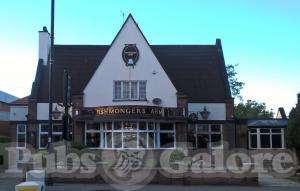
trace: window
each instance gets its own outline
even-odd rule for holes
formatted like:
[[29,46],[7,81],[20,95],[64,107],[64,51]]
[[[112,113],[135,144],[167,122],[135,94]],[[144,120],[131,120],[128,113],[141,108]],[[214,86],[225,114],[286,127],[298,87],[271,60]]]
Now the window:
[[284,148],[284,129],[280,128],[275,128],[277,129],[271,128],[250,128],[249,131],[249,148],[252,149],[258,149],[263,148],[261,149],[276,148]]
[[160,123],[160,148],[173,148],[175,147],[174,142],[175,144],[175,137],[174,128],[174,124],[172,123]]
[[222,136],[222,125],[220,124],[196,124],[195,126],[191,125],[189,127],[189,134],[191,134],[191,137],[190,135],[189,140],[193,142],[193,147],[196,148],[201,149],[214,148],[218,148],[223,146],[222,141],[223,137]]
[[124,101],[131,100],[146,100],[146,81],[114,81],[114,94],[113,99],[116,100],[126,100]]
[[27,126],[24,124],[17,124],[17,139],[16,137],[17,143],[17,147],[20,148],[25,148],[26,146],[26,138]]
[[53,124],[53,130],[52,134],[53,138],[53,142],[57,142],[62,141],[63,137],[62,136],[63,129],[63,125],[59,124]]
[[[46,148],[48,144],[48,124],[40,124],[39,127],[39,148],[42,149]],[[52,133],[52,140],[53,142],[57,142],[62,140],[62,136],[63,126],[62,124],[53,124]]]
[[121,88],[122,90],[121,85],[121,81],[115,81],[114,84],[114,99],[121,99],[122,97],[121,98],[122,93],[121,95]]
[[138,93],[137,87],[138,87],[136,80],[135,82],[131,82],[131,99],[138,99],[137,95]]
[[250,137],[250,141],[251,143],[250,148],[257,148],[257,134],[251,134]]
[[86,145],[91,148],[96,148],[100,147],[101,135],[101,131],[100,124],[96,123],[87,123],[86,126],[86,136],[85,141],[86,139]]
[[139,99],[142,100],[146,100],[146,81],[140,81],[139,84]]
[[124,81],[126,82],[123,82],[123,99],[127,100],[130,99],[130,83],[128,81]]
[[132,149],[171,148],[175,148],[175,129],[173,123],[160,123],[141,121],[117,121],[115,122],[93,123],[87,123],[85,131],[85,143],[88,147],[93,148],[116,149]]

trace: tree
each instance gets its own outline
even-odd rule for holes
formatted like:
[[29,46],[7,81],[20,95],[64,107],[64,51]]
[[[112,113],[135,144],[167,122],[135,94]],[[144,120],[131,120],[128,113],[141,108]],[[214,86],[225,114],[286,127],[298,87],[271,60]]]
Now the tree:
[[237,98],[241,100],[242,102],[242,95],[241,97],[240,92],[243,88],[245,84],[244,82],[240,82],[236,77],[237,72],[236,72],[235,68],[239,65],[237,64],[234,65],[230,64],[226,66],[226,69],[229,83],[232,96],[234,97],[232,98]]
[[236,105],[235,105],[234,109],[235,117],[243,119],[252,119],[250,118],[261,119],[272,118],[274,114],[272,110],[270,110],[270,111],[266,109],[266,104],[264,103],[260,103],[256,101],[252,100],[247,100],[247,102],[246,103],[242,102]]
[[226,69],[229,83],[231,92],[233,98],[237,98],[242,102],[234,106],[234,109],[235,117],[245,119],[254,118],[258,119],[267,118],[272,118],[274,114],[272,110],[270,110],[270,111],[266,109],[266,104],[264,103],[260,103],[254,100],[247,100],[246,104],[245,102],[244,104],[241,94],[240,96],[240,92],[243,88],[245,84],[244,82],[240,82],[236,77],[237,73],[235,69],[238,65],[238,64],[233,65],[231,64],[226,66]]
[[289,115],[288,128],[287,126],[288,136],[288,143],[289,147],[294,148],[296,148],[299,152],[300,150],[300,105],[298,104],[297,106],[292,109]]

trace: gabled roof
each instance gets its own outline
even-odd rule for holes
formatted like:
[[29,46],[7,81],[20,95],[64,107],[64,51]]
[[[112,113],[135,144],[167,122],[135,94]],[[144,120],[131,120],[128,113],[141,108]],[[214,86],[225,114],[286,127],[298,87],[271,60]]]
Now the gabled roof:
[[18,99],[17,97],[10,94],[2,91],[0,89],[0,101],[5,103],[9,103]]
[[190,102],[223,102],[231,97],[230,93],[227,88],[228,82],[225,70],[225,66],[223,65],[222,58],[216,45],[153,45],[151,48],[178,91],[178,95],[187,95]]
[[[221,42],[218,38],[215,45],[149,45],[153,52],[177,90],[179,95],[183,95],[187,96],[190,102],[224,102],[231,98],[231,95],[226,72]],[[65,68],[72,75],[72,95],[81,95],[84,89],[96,70],[109,49],[111,45],[55,45],[54,49],[53,84],[53,102],[61,102],[63,94],[63,74]],[[48,65],[43,65],[39,62],[36,77],[33,83],[31,98],[36,98],[38,102],[48,102]],[[133,18],[130,14],[119,31],[112,43],[112,45],[129,18],[132,18],[134,22],[148,44],[149,44]]]
[[[216,45],[150,45],[151,48],[162,66],[178,91],[178,95],[187,95],[190,102],[223,102],[231,97],[228,87],[228,83],[223,60],[220,50]],[[54,73],[53,82],[53,101],[58,102],[62,102],[63,76],[64,69],[68,70],[72,77],[72,91],[73,95],[80,95],[88,82],[104,57],[110,46],[108,45],[55,45],[55,52],[53,72]],[[39,70],[40,74],[39,82],[33,82],[39,85],[36,96],[39,102],[48,102],[48,66],[39,66],[43,67]]]
[[17,100],[10,103],[11,106],[27,106],[29,103],[29,96],[28,96],[18,99]]
[[287,116],[283,107],[279,107],[281,108],[278,108],[278,111],[276,117],[278,119],[287,119]]

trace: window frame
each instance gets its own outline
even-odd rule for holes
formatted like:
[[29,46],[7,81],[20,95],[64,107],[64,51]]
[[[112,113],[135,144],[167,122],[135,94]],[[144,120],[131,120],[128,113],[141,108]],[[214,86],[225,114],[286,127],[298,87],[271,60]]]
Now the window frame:
[[[285,147],[285,141],[284,136],[285,138],[285,133],[284,128],[274,128],[268,127],[270,128],[264,127],[260,128],[260,127],[256,128],[248,128],[248,148],[253,150],[256,149],[284,149]],[[272,134],[273,135],[280,135],[281,137],[281,147],[279,148],[273,148]],[[270,147],[264,148],[261,147],[261,135],[269,135]],[[257,146],[256,148],[253,148],[251,145],[251,135],[256,135],[257,139],[256,138]],[[280,129],[280,132],[275,132],[271,131],[274,129]],[[270,131],[268,132],[263,132],[260,130],[265,130],[267,129]],[[254,129],[257,131],[253,132],[252,132],[250,131]]]
[[[196,123],[195,126],[195,136],[196,134],[195,141],[195,148],[198,149],[204,149],[202,148],[198,148],[198,137],[197,137],[199,134],[208,135],[209,140],[208,143],[209,144],[207,148],[208,149],[223,149],[224,145],[223,140],[224,142],[223,131],[223,124],[212,124],[200,123]],[[218,146],[212,146],[213,144],[212,139],[212,135],[219,135],[221,136],[220,145]],[[198,134],[198,130],[201,128],[198,128],[198,125],[207,125],[208,128],[207,131],[200,131]],[[220,132],[212,131],[212,126],[214,125],[218,125],[220,129]]]
[[[94,149],[118,150],[126,149],[131,150],[137,150],[144,149],[142,150],[161,149],[176,149],[176,130],[174,122],[168,122],[173,124],[172,130],[160,130],[160,122],[133,120],[135,121],[127,120],[122,121],[95,122],[96,123],[100,123],[100,130],[87,130],[87,121],[85,124],[84,140],[84,144],[87,145],[87,133],[95,132],[100,134],[100,142],[99,147],[89,147],[87,148]],[[174,146],[165,148],[166,147],[161,147],[160,142],[160,133],[173,133],[174,139]],[[125,141],[124,134],[127,133],[136,133],[137,138],[136,139],[136,147],[132,148],[131,147],[127,148],[125,146]],[[121,147],[115,147],[115,135],[116,133],[120,134],[121,138]],[[140,144],[140,136],[142,133],[146,133],[146,143],[144,148]],[[130,130],[132,129],[125,129],[124,126],[127,122],[136,124],[136,129]],[[107,133],[111,133],[111,147],[108,147],[108,140]],[[153,148],[150,144],[150,133],[153,133],[154,140],[153,141]],[[115,122],[121,122],[121,129],[115,129]],[[140,124],[145,122],[146,128],[144,129],[140,129]],[[111,123],[111,129],[107,129],[108,123]],[[150,129],[150,123],[154,124],[153,125],[153,129]]]
[[[113,101],[146,101],[147,99],[147,81],[145,80],[114,80],[113,83]],[[117,97],[116,90],[116,83],[120,83],[120,97],[121,98]],[[144,83],[145,85],[145,94],[142,98],[141,91],[141,84]],[[125,98],[124,96],[125,90],[125,84],[128,83],[128,97]],[[133,83],[136,83],[136,90],[134,90],[132,89]],[[136,92],[136,96],[132,96],[134,95],[133,92]]]
[[[48,130],[46,131],[42,131],[42,127],[43,125],[48,127],[47,130],[49,127],[47,123],[40,123],[39,126],[39,130],[38,143],[39,149],[46,149],[46,147],[42,147],[41,144],[41,135],[47,135],[47,141],[49,137],[48,136]],[[63,124],[55,123],[52,126],[52,141],[53,139],[53,135],[58,135],[62,136],[63,134],[63,129],[61,132],[57,131],[53,131],[53,127],[56,125],[61,125]]]
[[[27,144],[27,125],[25,124],[17,124],[16,140],[16,148],[20,148],[21,149],[26,148]],[[24,146],[19,146],[19,135],[24,135],[25,139]],[[20,126],[24,126],[24,132],[20,132],[20,130],[19,132]]]

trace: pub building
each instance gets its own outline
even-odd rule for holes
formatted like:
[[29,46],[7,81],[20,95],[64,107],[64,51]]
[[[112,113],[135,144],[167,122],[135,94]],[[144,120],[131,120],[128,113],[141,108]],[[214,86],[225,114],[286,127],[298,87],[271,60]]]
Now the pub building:
[[[53,84],[53,142],[62,140],[64,106],[62,104],[64,100],[64,74],[66,70],[71,77],[71,93],[72,105],[69,110],[70,119],[69,132],[73,143],[99,149],[155,149],[176,148],[179,142],[191,142],[190,147],[199,148],[222,147],[222,142],[227,141],[231,147],[234,147],[234,138],[233,103],[228,82],[220,38],[212,45],[150,45],[131,15],[130,14],[110,45],[55,45],[54,49]],[[24,147],[29,144],[38,149],[47,149],[48,131],[48,107],[49,61],[50,35],[45,27],[39,33],[39,59],[35,79],[32,86],[31,95],[18,102],[28,102],[28,106],[15,104],[12,103],[11,122],[12,130],[19,147]]]
[[[249,129],[247,120],[237,125],[233,111],[234,102],[230,91],[221,42],[219,38],[213,45],[150,45],[132,16],[130,14],[110,45],[54,45],[53,88],[53,142],[62,140],[63,125],[62,120],[64,109],[62,105],[64,97],[64,74],[66,70],[71,77],[71,94],[72,104],[69,110],[70,119],[69,132],[72,142],[77,145],[84,145],[90,148],[102,150],[143,149],[149,150],[176,149],[179,142],[188,142],[188,149],[204,149],[211,153],[216,149],[225,149],[224,143],[226,142],[226,149],[241,147],[246,149],[265,148],[272,148],[272,137],[278,141],[275,148],[285,148],[285,133],[286,121],[274,120],[269,126],[259,127],[252,122],[251,131]],[[47,149],[48,131],[48,99],[50,34],[45,27],[39,33],[39,58],[35,77],[30,96],[11,104],[11,131],[18,148],[26,147],[28,143],[37,149]],[[273,137],[272,123],[277,129]],[[265,136],[260,136],[263,131]],[[251,135],[256,133],[256,138]],[[259,143],[253,143],[259,139]],[[276,125],[280,121],[280,125]]]

